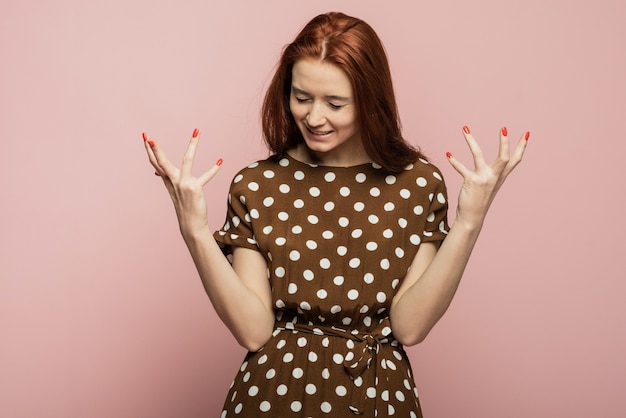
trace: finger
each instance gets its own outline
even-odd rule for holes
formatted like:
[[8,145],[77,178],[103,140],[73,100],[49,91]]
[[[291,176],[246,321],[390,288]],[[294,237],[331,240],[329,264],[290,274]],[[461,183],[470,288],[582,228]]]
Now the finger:
[[448,153],[447,151],[446,156],[450,164],[459,174],[465,178],[470,174],[470,170],[468,169],[449,152]]
[[156,170],[162,177],[165,176],[170,177],[176,175],[178,170],[169,160],[160,146],[157,142],[150,138],[146,134],[145,142],[145,146],[151,163]]
[[217,173],[221,167],[223,162],[224,161],[220,158],[215,164],[214,166],[199,177],[199,181],[200,181],[202,186],[206,185]]
[[485,164],[482,151],[477,142],[471,133],[469,128],[465,125],[463,128],[463,134],[472,154],[475,167],[484,166]]
[[506,127],[502,127],[500,131],[499,140],[499,148],[498,155],[492,166],[495,169],[500,172],[504,170],[508,163],[510,159],[510,145],[508,135],[508,131]]
[[505,170],[505,174],[508,175],[521,161],[525,152],[530,134],[530,132],[525,132],[520,138],[513,152]]
[[199,129],[194,129],[191,139],[184,156],[181,168],[181,176],[190,176],[192,171],[193,162],[197,148],[199,140]]

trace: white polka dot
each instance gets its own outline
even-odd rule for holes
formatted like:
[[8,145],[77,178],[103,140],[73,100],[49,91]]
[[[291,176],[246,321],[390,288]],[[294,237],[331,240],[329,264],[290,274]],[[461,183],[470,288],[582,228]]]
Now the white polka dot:
[[279,212],[277,216],[282,221],[286,221],[289,217],[288,213],[286,212]]
[[298,209],[300,209],[304,207],[304,201],[301,199],[297,199],[293,202],[293,206]]
[[235,414],[239,414],[242,410],[243,409],[243,405],[244,404],[241,403],[237,404],[237,405],[234,410]]
[[364,276],[364,279],[365,283],[369,284],[373,283],[374,279],[374,275],[370,273],[366,273]]
[[372,224],[377,224],[379,222],[379,218],[375,215],[369,215],[368,217],[368,221]]
[[[327,367],[322,370],[322,378],[327,380],[328,379],[330,378],[330,373]],[[327,345],[326,346],[327,348]]]
[[290,187],[286,184],[281,184],[279,187],[279,191],[285,194],[290,192]]
[[391,328],[388,326],[387,326],[383,328],[382,332],[383,336],[387,336],[391,334],[392,332]]
[[425,187],[427,184],[426,178],[420,177],[416,179],[416,184],[421,187]]
[[360,310],[361,311],[359,312],[363,314],[368,312],[369,311],[369,307],[367,305],[363,305]]
[[332,407],[330,403],[325,401],[321,404],[321,408],[322,412],[326,413],[330,413],[332,409]]
[[447,202],[446,201],[444,194],[443,196],[443,193],[438,193],[437,195],[437,199],[439,203],[443,204]]
[[359,258],[352,258],[349,262],[349,266],[352,268],[357,268],[360,264],[361,262]]
[[385,401],[386,402],[388,402],[390,398],[388,389],[386,390],[381,393],[381,399]]
[[311,310],[311,306],[308,302],[304,301],[299,304],[301,305],[299,305],[302,310],[310,311]]
[[306,243],[307,248],[312,249],[310,250],[315,250],[317,248],[317,244],[316,242],[312,240],[308,240]]
[[325,174],[324,178],[327,182],[331,182],[335,180],[336,176],[333,172],[329,172]]
[[333,281],[335,285],[339,286],[343,285],[344,281],[344,277],[342,276],[337,276],[335,277],[334,277]]
[[351,236],[356,239],[361,237],[363,232],[361,229],[356,229],[352,231]]
[[384,303],[385,302],[387,297],[385,293],[383,292],[378,292],[376,296],[376,300],[380,303]]
[[405,395],[400,391],[396,391],[395,395],[398,400],[402,402],[406,401],[405,400]]
[[308,354],[308,360],[311,362],[316,362],[318,358],[317,354],[314,352],[310,351]]
[[316,393],[317,389],[315,385],[310,383],[306,385],[305,390],[307,394],[312,395]]
[[317,297],[320,299],[325,299],[328,295],[327,291],[323,289],[321,289],[317,291]]
[[294,369],[292,372],[292,376],[297,379],[300,379],[303,375],[304,374],[303,369],[296,367],[298,368],[294,368]]
[[293,401],[290,407],[293,412],[300,412],[300,411],[302,408],[302,403],[299,401]]
[[250,182],[249,184],[248,182],[248,188],[252,191],[258,191],[259,187],[258,183],[254,182]]
[[370,189],[370,194],[372,197],[376,197],[380,196],[381,192],[379,188],[375,187],[374,187]]
[[285,276],[286,272],[284,268],[282,267],[278,267],[275,269],[275,273],[276,277],[280,277],[281,278]]
[[373,387],[369,387],[366,391],[366,395],[370,398],[375,398],[376,396],[376,389]]
[[342,256],[346,255],[348,250],[347,247],[343,246],[339,246],[338,248],[337,246],[337,254],[341,256]]
[[390,229],[385,229],[383,232],[383,236],[386,238],[392,238],[393,236],[393,231]]
[[294,294],[296,293],[298,288],[296,284],[294,283],[290,283],[288,287],[288,293],[290,294]]
[[286,241],[287,240],[283,237],[279,237],[277,238],[276,238],[275,242],[278,246],[282,246],[285,245]]
[[265,170],[263,174],[265,178],[272,178],[276,175],[275,174],[274,172],[270,170]]
[[396,278],[392,282],[392,288],[394,289],[399,285],[400,281],[400,280]]
[[354,210],[358,212],[360,212],[364,210],[365,206],[366,205],[362,202],[356,202],[354,205]]
[[350,195],[350,189],[347,187],[345,186],[340,188],[339,192],[341,196],[346,197]]
[[398,221],[399,226],[404,229],[405,228],[408,226],[408,222],[407,220],[403,218],[399,218]]
[[284,384],[282,384],[278,386],[276,391],[278,395],[282,396],[286,394],[288,391],[288,387]]
[[297,345],[300,347],[302,347],[306,346],[307,342],[307,339],[304,337],[299,337],[297,341]]
[[327,230],[322,233],[322,237],[325,239],[332,239],[334,235],[333,232]]
[[314,273],[310,270],[305,270],[303,273],[303,278],[304,276],[305,280],[310,281],[314,279]]
[[333,355],[333,361],[337,364],[342,364],[344,360],[344,359],[342,355],[338,353],[337,353]]
[[287,167],[289,164],[289,160],[287,158],[283,158],[279,161],[279,165],[281,165],[283,167]]
[[428,215],[427,220],[429,222],[433,222],[435,219],[435,213],[433,212]]
[[271,405],[268,401],[264,401],[260,404],[259,408],[262,412],[266,412],[270,410],[271,409]]
[[259,358],[257,362],[259,365],[263,364],[267,361],[268,357],[268,356],[264,354],[265,355],[263,355]]
[[397,179],[396,176],[392,175],[390,175],[385,178],[385,182],[389,185],[391,185],[395,183]]
[[271,368],[273,369],[269,369],[266,374],[266,379],[270,380],[271,379],[274,377],[275,377],[276,373],[275,369]]
[[326,202],[324,205],[324,210],[328,211],[332,211],[335,207],[335,204],[332,202]]
[[407,199],[409,198],[411,194],[409,190],[405,189],[402,189],[400,192],[400,196],[405,199]]
[[442,181],[443,179],[441,175],[437,172],[433,172],[433,177],[434,177],[439,180]]
[[353,289],[349,291],[347,295],[349,300],[355,300],[358,298],[359,294],[359,292],[355,289]]
[[258,387],[253,385],[253,386],[250,387],[248,391],[248,395],[252,397],[257,395],[259,391],[259,389]]
[[422,215],[424,211],[424,208],[420,205],[418,205],[414,207],[413,212],[417,215]]
[[338,222],[341,227],[345,227],[348,226],[349,222],[349,219],[345,217],[340,217],[342,218],[339,218]]
[[294,178],[299,181],[304,179],[305,178],[305,174],[301,171],[299,170],[294,172]]
[[421,241],[420,237],[418,235],[414,234],[413,233],[410,237],[410,242],[414,245],[419,245]]
[[300,258],[300,253],[296,250],[292,250],[289,255],[290,260],[294,261],[298,261]]
[[273,205],[274,201],[275,200],[271,197],[268,197],[263,200],[263,204],[265,207],[269,207]]
[[251,374],[250,372],[246,372],[242,378],[242,380],[247,383],[250,378]]
[[283,357],[283,362],[288,363],[289,363],[294,360],[293,359],[294,357],[292,353],[286,353]]
[[390,263],[388,259],[382,259],[380,262],[380,267],[384,270],[388,270],[390,267]]
[[366,181],[366,175],[363,173],[359,173],[355,176],[355,180],[359,183],[362,183]]
[[336,305],[332,306],[330,310],[331,312],[331,313],[335,314],[340,312],[341,311],[341,307],[339,305]]
[[329,269],[331,265],[330,260],[326,258],[324,258],[320,260],[320,267],[324,269]]
[[374,251],[378,248],[378,244],[375,242],[371,241],[366,244],[366,249],[370,251]]
[[347,394],[347,390],[345,386],[340,385],[336,387],[335,392],[337,395],[342,397],[346,395]]
[[390,404],[388,404],[388,415],[394,415],[395,413],[395,408]]
[[237,183],[241,181],[243,179],[243,175],[239,174],[233,179],[233,183]]
[[318,197],[321,193],[320,189],[316,187],[311,187],[309,190],[309,194],[314,197]]
[[317,216],[313,215],[309,215],[307,218],[308,222],[312,224],[317,224],[319,222],[319,218]]
[[342,324],[346,326],[351,324],[352,320],[352,318],[348,317],[344,317],[342,320]]
[[267,226],[263,228],[263,232],[265,235],[269,235],[272,232],[273,228],[272,226]]
[[370,327],[372,322],[372,318],[368,316],[367,316],[363,318],[363,322],[366,327]]
[[393,211],[395,209],[395,205],[391,202],[387,202],[384,206],[384,210],[388,212]]

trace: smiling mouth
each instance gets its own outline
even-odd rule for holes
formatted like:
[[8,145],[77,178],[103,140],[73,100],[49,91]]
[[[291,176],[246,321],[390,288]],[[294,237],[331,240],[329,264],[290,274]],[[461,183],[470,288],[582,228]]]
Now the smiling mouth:
[[311,134],[321,136],[327,135],[333,132],[332,130],[330,131],[318,131],[314,130],[307,126],[306,127],[307,129]]

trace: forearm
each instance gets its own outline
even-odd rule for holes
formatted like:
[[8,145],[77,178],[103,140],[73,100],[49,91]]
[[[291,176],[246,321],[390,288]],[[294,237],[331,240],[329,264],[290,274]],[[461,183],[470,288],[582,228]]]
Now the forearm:
[[405,345],[413,345],[421,342],[446,311],[452,301],[480,232],[481,226],[468,226],[461,222],[456,222],[450,230],[448,235],[426,269],[422,272],[411,270],[407,273],[405,280],[411,280],[410,274],[420,274],[419,278],[401,296],[392,306],[390,317],[394,336]]
[[[251,351],[256,351],[263,346],[270,337],[274,326],[274,315],[269,305],[270,301],[266,300],[268,295],[260,295],[252,289],[246,282],[246,278],[240,276],[223,254],[208,228],[195,232],[183,232],[183,237],[192,257],[205,289],[218,315],[242,346]],[[265,267],[261,273],[265,275]]]

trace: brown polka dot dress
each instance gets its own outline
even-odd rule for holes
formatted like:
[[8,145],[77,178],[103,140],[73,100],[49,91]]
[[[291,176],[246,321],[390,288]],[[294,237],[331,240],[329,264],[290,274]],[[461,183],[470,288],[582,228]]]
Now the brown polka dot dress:
[[276,319],[275,330],[266,345],[257,352],[248,353],[229,391],[221,417],[346,417],[356,415],[371,417],[422,417],[409,360],[401,344],[394,338],[389,319],[391,302],[422,242],[442,240],[447,232],[447,201],[445,184],[438,169],[424,160],[418,160],[399,174],[390,175],[375,163],[346,167],[314,166],[287,156],[257,162],[243,169],[234,177],[229,194],[227,220],[223,228],[214,234],[227,255],[234,245],[259,250],[267,261]]

